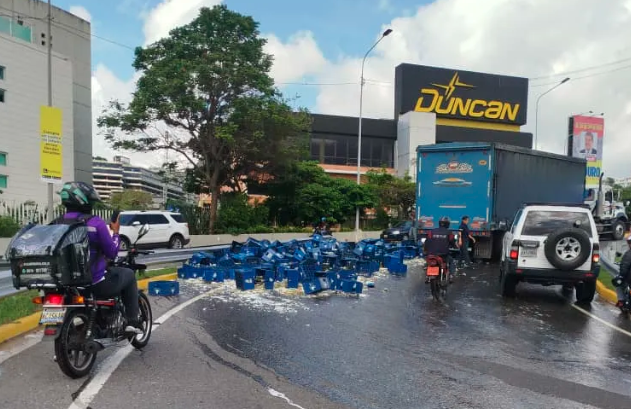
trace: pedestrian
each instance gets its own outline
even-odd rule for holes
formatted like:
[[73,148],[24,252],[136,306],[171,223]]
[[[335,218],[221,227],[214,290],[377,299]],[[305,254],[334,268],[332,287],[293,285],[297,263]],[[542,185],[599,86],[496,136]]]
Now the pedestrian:
[[470,258],[469,251],[469,247],[470,241],[473,245],[475,242],[475,238],[471,235],[468,224],[469,224],[469,216],[466,215],[462,217],[460,226],[459,227],[460,238],[459,241],[460,251],[460,255],[459,264],[463,267],[469,267],[473,264]]

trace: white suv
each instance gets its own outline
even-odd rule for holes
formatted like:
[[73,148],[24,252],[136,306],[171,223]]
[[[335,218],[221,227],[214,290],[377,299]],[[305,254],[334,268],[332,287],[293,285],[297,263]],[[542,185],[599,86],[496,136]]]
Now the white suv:
[[151,248],[166,247],[174,249],[182,248],[190,243],[190,237],[188,225],[181,214],[177,213],[161,211],[124,211],[120,213],[120,233],[121,241],[120,250],[125,251],[129,248],[130,244],[136,240],[141,226],[148,223],[150,227],[149,232],[138,241],[137,246],[144,248]]
[[593,300],[596,289],[596,281],[600,272],[599,255],[599,241],[597,228],[590,210],[586,205],[564,205],[547,204],[543,205],[525,205],[517,213],[510,230],[504,235],[500,269],[500,279],[502,296],[514,297],[517,283],[524,282],[546,285],[561,285],[566,289],[575,287],[577,303],[588,304]]

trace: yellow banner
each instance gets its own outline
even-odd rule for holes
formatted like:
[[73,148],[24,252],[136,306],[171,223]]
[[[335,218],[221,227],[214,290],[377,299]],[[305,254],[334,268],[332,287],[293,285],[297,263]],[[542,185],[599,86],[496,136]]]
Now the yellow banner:
[[62,112],[59,108],[44,106],[40,106],[40,172],[42,181],[49,183],[61,183],[63,178],[62,133]]
[[586,167],[586,187],[598,187],[599,183],[599,179],[601,174],[602,164],[602,160],[597,160],[593,161],[588,161]]

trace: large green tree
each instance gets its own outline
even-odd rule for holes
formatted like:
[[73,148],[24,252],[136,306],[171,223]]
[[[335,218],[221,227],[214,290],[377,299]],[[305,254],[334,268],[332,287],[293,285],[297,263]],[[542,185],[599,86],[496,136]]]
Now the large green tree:
[[373,189],[378,198],[378,206],[381,208],[390,207],[394,207],[398,210],[399,214],[406,218],[414,208],[416,187],[411,177],[407,174],[401,178],[388,173],[384,168],[380,170],[372,170],[367,173],[368,184]]
[[114,101],[98,122],[114,148],[142,151],[171,150],[179,153],[189,162],[194,176],[202,182],[202,188],[212,194],[210,232],[214,232],[220,188],[254,172],[274,173],[291,161],[302,158],[307,148],[310,118],[306,111],[294,112],[277,91],[269,74],[273,58],[262,50],[266,40],[260,37],[258,23],[251,18],[232,11],[222,5],[211,8],[202,8],[197,18],[189,24],[172,30],[169,36],[144,48],[136,48],[134,68],[142,73],[131,102],[127,105]]
[[153,202],[153,197],[151,193],[139,190],[128,190],[112,193],[110,200],[110,204],[112,208],[120,210],[146,210],[150,208]]

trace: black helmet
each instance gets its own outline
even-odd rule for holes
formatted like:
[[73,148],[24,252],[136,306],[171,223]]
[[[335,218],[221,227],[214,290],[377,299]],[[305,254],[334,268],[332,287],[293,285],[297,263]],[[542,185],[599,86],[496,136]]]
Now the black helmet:
[[439,221],[439,227],[445,228],[449,228],[451,224],[451,223],[449,218],[445,216],[446,217],[442,217]]
[[74,210],[91,210],[95,203],[101,202],[100,196],[93,186],[83,182],[77,181],[65,183],[59,193],[62,203],[66,208]]

